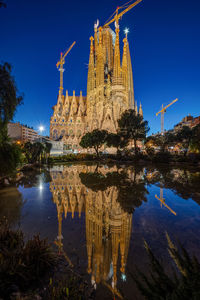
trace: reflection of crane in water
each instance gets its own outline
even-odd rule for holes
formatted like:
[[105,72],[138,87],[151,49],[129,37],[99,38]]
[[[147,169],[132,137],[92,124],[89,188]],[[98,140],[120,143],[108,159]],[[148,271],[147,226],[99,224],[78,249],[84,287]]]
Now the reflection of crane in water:
[[171,209],[165,202],[165,198],[163,198],[163,187],[160,187],[160,199],[157,195],[156,193],[155,198],[159,200],[161,205],[161,208],[163,204],[169,211],[175,215],[176,215],[176,212]]

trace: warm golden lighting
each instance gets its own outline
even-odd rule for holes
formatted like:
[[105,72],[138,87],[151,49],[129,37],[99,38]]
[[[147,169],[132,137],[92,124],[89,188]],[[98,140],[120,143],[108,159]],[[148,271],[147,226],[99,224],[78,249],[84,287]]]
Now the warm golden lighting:
[[[86,244],[88,259],[88,265],[87,269],[94,284],[105,283],[109,277],[109,274],[112,273],[112,282],[111,287],[108,283],[108,287],[113,289],[117,294],[117,276],[118,264],[120,264],[121,279],[126,282],[126,276],[125,272],[132,226],[132,214],[125,211],[121,207],[118,201],[118,190],[116,186],[110,186],[104,191],[93,191],[82,184],[79,173],[94,173],[96,168],[94,165],[90,166],[79,165],[79,166],[72,165],[71,167],[66,166],[61,170],[50,170],[52,180],[50,184],[50,190],[52,194],[54,203],[56,204],[58,216],[58,235],[55,244],[59,247],[59,252],[63,251],[62,219],[67,216],[73,218],[76,212],[81,218],[81,213],[85,213]],[[117,166],[107,169],[100,167],[99,170],[104,177],[107,172],[117,172]],[[65,256],[69,262],[70,259],[65,252]]]
[[[121,58],[120,41],[119,33],[120,35],[119,21],[121,17],[143,0],[139,0],[127,6],[127,8],[119,12],[120,8],[116,12],[111,20],[103,26],[99,26],[99,20],[94,24],[94,35],[90,37],[90,47],[87,82],[87,96],[83,96],[81,91],[77,97],[74,90],[71,97],[66,90],[66,95],[63,95],[63,77],[65,58],[75,43],[75,41],[66,52],[60,56],[57,66],[60,72],[60,88],[57,103],[53,108],[54,112],[50,122],[50,136],[52,139],[62,141],[67,148],[76,151],[79,149],[79,144],[83,135],[87,132],[95,129],[104,130],[111,132],[116,133],[118,128],[118,120],[126,109],[134,109],[139,115],[143,116],[142,105],[138,107],[134,97],[132,66],[129,48],[128,35],[129,29],[125,28],[125,37],[123,40],[123,53]],[[108,26],[113,23],[115,24],[115,32]]]

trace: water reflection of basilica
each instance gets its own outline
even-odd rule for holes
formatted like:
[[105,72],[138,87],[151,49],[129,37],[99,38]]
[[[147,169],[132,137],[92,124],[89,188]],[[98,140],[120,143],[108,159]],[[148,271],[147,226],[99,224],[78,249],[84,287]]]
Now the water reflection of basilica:
[[[122,279],[125,279],[125,270],[127,259],[132,226],[132,214],[125,211],[117,200],[119,191],[117,186],[108,186],[101,189],[91,189],[82,184],[79,173],[94,173],[96,166],[76,165],[70,166],[54,167],[51,171],[52,180],[50,184],[50,189],[53,196],[53,200],[57,207],[59,229],[58,230],[57,244],[62,249],[62,216],[66,217],[70,211],[73,219],[76,211],[81,218],[81,212],[85,212],[86,238],[88,261],[88,266],[87,270],[91,277],[91,282],[95,285],[101,282],[105,282],[110,281],[112,289],[116,289],[117,279],[117,274],[121,273]],[[109,172],[117,172],[117,167],[108,168],[104,166],[98,168],[98,172],[104,176]],[[133,176],[130,172],[129,177]]]

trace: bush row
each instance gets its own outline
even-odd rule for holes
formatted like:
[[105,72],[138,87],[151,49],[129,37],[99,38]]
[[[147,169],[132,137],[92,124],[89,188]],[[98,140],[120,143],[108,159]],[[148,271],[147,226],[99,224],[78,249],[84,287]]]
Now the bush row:
[[59,162],[63,162],[80,161],[89,161],[96,160],[97,158],[95,154],[80,153],[78,154],[70,154],[59,156],[49,157],[48,160],[49,163]]

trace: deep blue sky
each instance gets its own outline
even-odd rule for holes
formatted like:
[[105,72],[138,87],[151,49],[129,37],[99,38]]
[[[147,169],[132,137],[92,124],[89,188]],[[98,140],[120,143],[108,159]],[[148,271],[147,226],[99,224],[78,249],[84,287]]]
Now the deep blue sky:
[[[87,65],[89,57],[89,38],[93,33],[93,23],[98,18],[103,25],[117,7],[124,4],[127,0],[72,0],[6,0],[7,8],[0,8],[0,62],[9,61],[13,66],[13,72],[20,92],[24,92],[24,104],[18,108],[14,120],[30,125],[37,129],[40,124],[45,124],[47,134],[49,130],[49,122],[52,112],[52,106],[56,104],[59,85],[59,73],[56,68],[56,63],[59,57],[60,52],[66,50],[75,39],[76,44],[68,56],[65,66],[64,81],[64,88],[69,90],[70,95],[74,89],[78,95],[81,89],[86,95],[87,75]],[[178,96],[179,101],[170,108],[165,115],[165,129],[171,128],[187,114],[200,115],[200,0],[144,0],[124,16],[120,23],[120,37],[122,43],[123,30],[126,26],[130,28],[129,40],[133,69],[135,96],[136,100],[142,102],[144,114],[144,118],[148,120],[152,132],[160,131],[160,117],[156,117],[155,113],[161,108],[162,103],[166,105]]]

